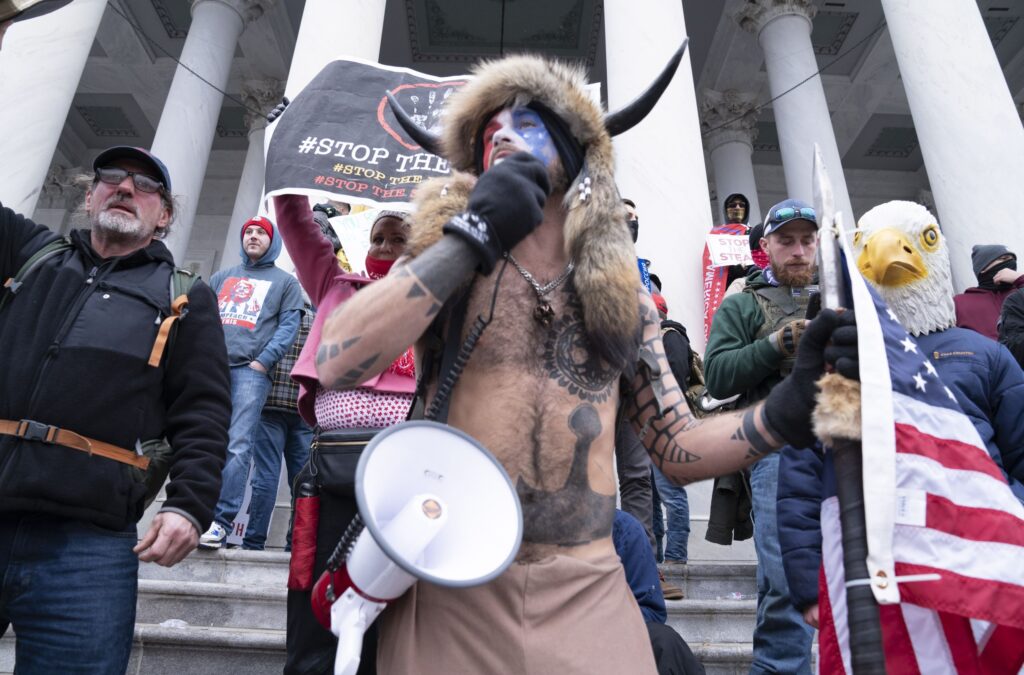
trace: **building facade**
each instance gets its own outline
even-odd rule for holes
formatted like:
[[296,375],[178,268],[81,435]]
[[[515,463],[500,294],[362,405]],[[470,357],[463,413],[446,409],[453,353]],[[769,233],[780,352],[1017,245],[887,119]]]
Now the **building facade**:
[[[700,260],[705,232],[722,217],[720,200],[734,191],[748,195],[755,223],[770,205],[788,196],[810,200],[813,144],[820,146],[845,223],[884,200],[903,199],[923,202],[935,211],[950,243],[957,290],[972,284],[969,253],[974,243],[1000,243],[1024,252],[1015,202],[1024,180],[1024,3],[998,0],[544,0],[76,0],[56,13],[10,27],[0,51],[1,130],[0,202],[64,232],[75,225],[83,190],[75,181],[103,148],[119,143],[149,147],[168,164],[183,209],[169,243],[179,263],[207,274],[237,262],[238,226],[261,207],[266,113],[285,94],[293,97],[325,63],[342,54],[442,76],[464,74],[478,59],[526,49],[584,63],[611,110],[631,101],[661,68],[686,34],[691,44],[679,73],[653,112],[641,125],[615,139],[620,191],[637,202],[642,226],[637,249],[664,281],[671,316],[686,324],[700,349],[702,313]],[[694,496],[695,540],[702,534],[707,495]]]

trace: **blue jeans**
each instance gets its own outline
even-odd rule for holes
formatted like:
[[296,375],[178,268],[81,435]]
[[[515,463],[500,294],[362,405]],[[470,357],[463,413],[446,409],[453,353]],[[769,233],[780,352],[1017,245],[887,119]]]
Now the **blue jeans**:
[[664,545],[665,527],[664,518],[660,496],[652,475],[652,501],[653,511],[652,530],[656,543],[655,557],[657,563],[664,563]]
[[779,456],[776,452],[761,460],[752,467],[751,476],[755,550],[758,558],[757,575],[758,599],[755,630],[753,636],[753,660],[750,671],[751,675],[763,673],[784,673],[798,675],[811,675],[810,656],[814,629],[804,622],[802,616],[790,603],[788,585],[783,567],[777,525],[776,508]]
[[230,368],[232,413],[229,435],[227,459],[223,472],[221,493],[214,512],[214,520],[228,530],[236,517],[243,501],[252,455],[253,439],[263,406],[272,384],[269,376],[246,366],[235,366]]
[[687,562],[688,540],[690,532],[690,526],[688,500],[685,489],[670,482],[656,466],[652,466],[655,484],[660,500],[665,506],[667,513],[666,545],[664,551],[664,560],[672,562]]
[[283,455],[288,477],[288,483],[294,490],[294,478],[308,460],[313,431],[297,413],[274,410],[264,410],[255,432],[253,448],[253,471],[248,523],[243,540],[243,549],[264,550],[271,515],[275,506]]
[[12,624],[16,633],[16,671],[21,675],[64,673],[90,675],[124,675],[131,651],[136,608],[138,558],[131,550],[138,541],[134,524],[125,531],[107,530],[87,523],[48,516],[0,517],[0,635]]

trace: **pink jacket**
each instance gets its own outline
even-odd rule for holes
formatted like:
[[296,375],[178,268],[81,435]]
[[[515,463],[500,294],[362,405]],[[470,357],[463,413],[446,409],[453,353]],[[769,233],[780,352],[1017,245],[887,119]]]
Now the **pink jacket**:
[[[295,265],[298,279],[318,311],[308,338],[290,375],[300,386],[298,405],[299,413],[308,424],[315,425],[314,401],[318,380],[315,364],[315,355],[319,347],[323,322],[335,309],[371,280],[363,276],[346,273],[340,268],[333,252],[331,243],[324,237],[313,218],[307,197],[300,195],[285,195],[274,198],[278,230],[281,234],[288,253]],[[378,391],[396,393],[413,393],[415,389],[415,378],[389,372],[385,372],[364,382],[360,386]]]

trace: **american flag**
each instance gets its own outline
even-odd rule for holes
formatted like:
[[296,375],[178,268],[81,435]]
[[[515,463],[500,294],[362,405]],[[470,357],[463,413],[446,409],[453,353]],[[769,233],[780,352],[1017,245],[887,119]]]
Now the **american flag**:
[[[982,443],[981,438],[929,361],[877,295],[852,268],[850,272],[860,338],[865,496],[869,548],[868,569],[872,577],[880,570],[898,581],[883,592],[876,588],[888,675],[964,673],[991,674],[1017,673],[1024,664],[1024,511]],[[851,673],[838,500],[832,496],[822,504],[823,561],[820,589],[820,672]]]

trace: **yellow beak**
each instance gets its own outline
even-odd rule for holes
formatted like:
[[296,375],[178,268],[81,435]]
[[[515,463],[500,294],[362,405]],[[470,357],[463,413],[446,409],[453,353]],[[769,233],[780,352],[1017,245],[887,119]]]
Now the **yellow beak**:
[[863,249],[857,260],[858,267],[864,276],[878,286],[898,287],[928,277],[928,269],[912,240],[906,233],[894,228],[885,228],[874,233],[865,241]]

